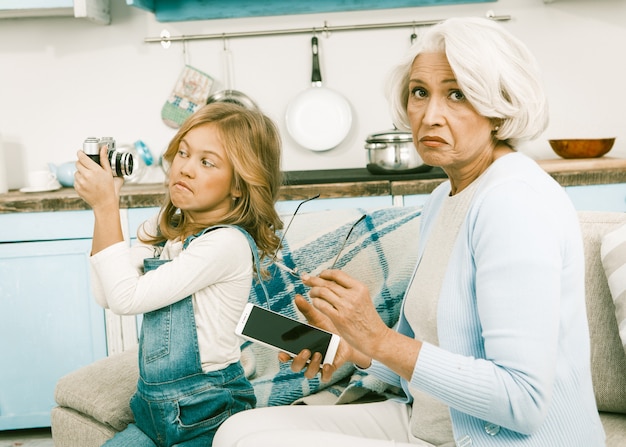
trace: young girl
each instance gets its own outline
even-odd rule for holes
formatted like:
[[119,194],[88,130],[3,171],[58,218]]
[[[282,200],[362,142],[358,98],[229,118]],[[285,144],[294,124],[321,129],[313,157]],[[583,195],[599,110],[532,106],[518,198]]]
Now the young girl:
[[263,114],[225,103],[212,103],[201,108],[185,122],[171,141],[163,157],[169,165],[166,200],[159,214],[142,225],[138,232],[139,243],[130,249],[123,240],[119,211],[119,193],[123,180],[113,177],[104,147],[101,153],[102,167],[79,151],[75,181],[75,190],[93,208],[95,220],[91,259],[94,293],[99,304],[119,315],[143,314],[139,351],[139,371],[138,390],[131,400],[135,422],[104,445],[111,446],[210,446],[216,429],[231,414],[254,407],[256,401],[252,385],[246,380],[240,361],[240,341],[233,331],[248,299],[254,274],[262,275],[258,259],[273,254],[280,242],[274,232],[283,226],[274,207],[281,182],[280,167],[280,137],[273,122]]

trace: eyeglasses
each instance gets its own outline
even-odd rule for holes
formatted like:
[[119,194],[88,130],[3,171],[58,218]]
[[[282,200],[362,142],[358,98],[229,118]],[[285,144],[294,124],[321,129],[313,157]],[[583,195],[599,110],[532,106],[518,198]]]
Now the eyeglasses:
[[330,268],[330,269],[334,269],[335,266],[346,244],[349,239],[352,232],[357,225],[367,217],[367,215],[363,214],[358,220],[354,222],[345,238],[337,255]]
[[[300,273],[298,267],[290,268],[281,262],[277,261],[276,258],[285,236],[301,206],[305,203],[321,196],[319,194],[303,201],[297,206],[285,230],[282,235],[275,253],[271,261],[279,268],[287,272],[293,276],[300,278]],[[367,217],[367,214],[363,214],[358,220],[354,222],[347,234],[330,268],[333,269],[338,261],[341,254],[353,231],[356,226]]]
[[298,268],[292,269],[280,262],[276,261],[277,254],[281,247],[285,237],[293,221],[301,206],[306,203],[312,200],[319,198],[321,194],[318,194],[299,203],[294,212],[287,226],[283,232],[273,256],[272,261],[276,266],[285,271],[296,277],[299,277]]

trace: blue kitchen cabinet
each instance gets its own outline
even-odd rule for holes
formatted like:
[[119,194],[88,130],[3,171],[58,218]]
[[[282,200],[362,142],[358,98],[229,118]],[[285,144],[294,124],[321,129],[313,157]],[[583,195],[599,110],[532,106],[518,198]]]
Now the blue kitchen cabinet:
[[[576,186],[569,186],[564,188],[577,210],[582,211],[605,211],[626,212],[626,183],[619,183],[615,184],[607,184]],[[422,206],[428,198],[429,194],[419,194],[417,195],[407,195],[402,198],[404,206]]]
[[91,249],[92,211],[78,212],[0,214],[0,356],[2,367],[0,371],[0,430],[50,426],[50,411],[54,405],[54,390],[56,383],[61,376],[107,355],[104,312],[95,302],[90,289],[88,257]]
[[136,240],[137,230],[142,223],[149,219],[150,219],[159,213],[160,207],[148,207],[146,208],[136,208],[128,209],[128,218],[129,238],[133,244]]
[[606,184],[583,186],[571,186],[565,187],[566,191],[572,200],[577,210],[584,211],[607,211],[626,212],[626,183],[619,183],[615,184]]
[[402,205],[405,206],[423,206],[428,199],[430,195],[431,194],[416,194],[414,195],[407,195],[402,197]]

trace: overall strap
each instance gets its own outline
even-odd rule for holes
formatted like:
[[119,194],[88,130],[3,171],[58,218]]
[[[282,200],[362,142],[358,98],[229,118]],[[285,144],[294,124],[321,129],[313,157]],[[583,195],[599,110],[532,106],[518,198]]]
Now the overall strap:
[[216,229],[223,228],[233,228],[239,230],[247,239],[251,249],[254,259],[256,275],[263,290],[265,297],[268,309],[270,309],[270,304],[269,295],[266,288],[260,273],[261,269],[257,246],[251,235],[244,229],[236,225],[222,224],[209,227],[187,238],[184,243],[183,249],[187,248],[190,242],[196,238]]

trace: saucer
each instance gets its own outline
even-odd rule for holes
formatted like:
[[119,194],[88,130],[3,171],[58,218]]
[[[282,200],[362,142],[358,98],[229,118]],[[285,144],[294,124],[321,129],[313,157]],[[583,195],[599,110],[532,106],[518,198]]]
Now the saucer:
[[24,193],[45,192],[54,191],[60,189],[62,186],[57,180],[54,184],[46,186],[36,187],[24,187],[19,190],[19,191]]

